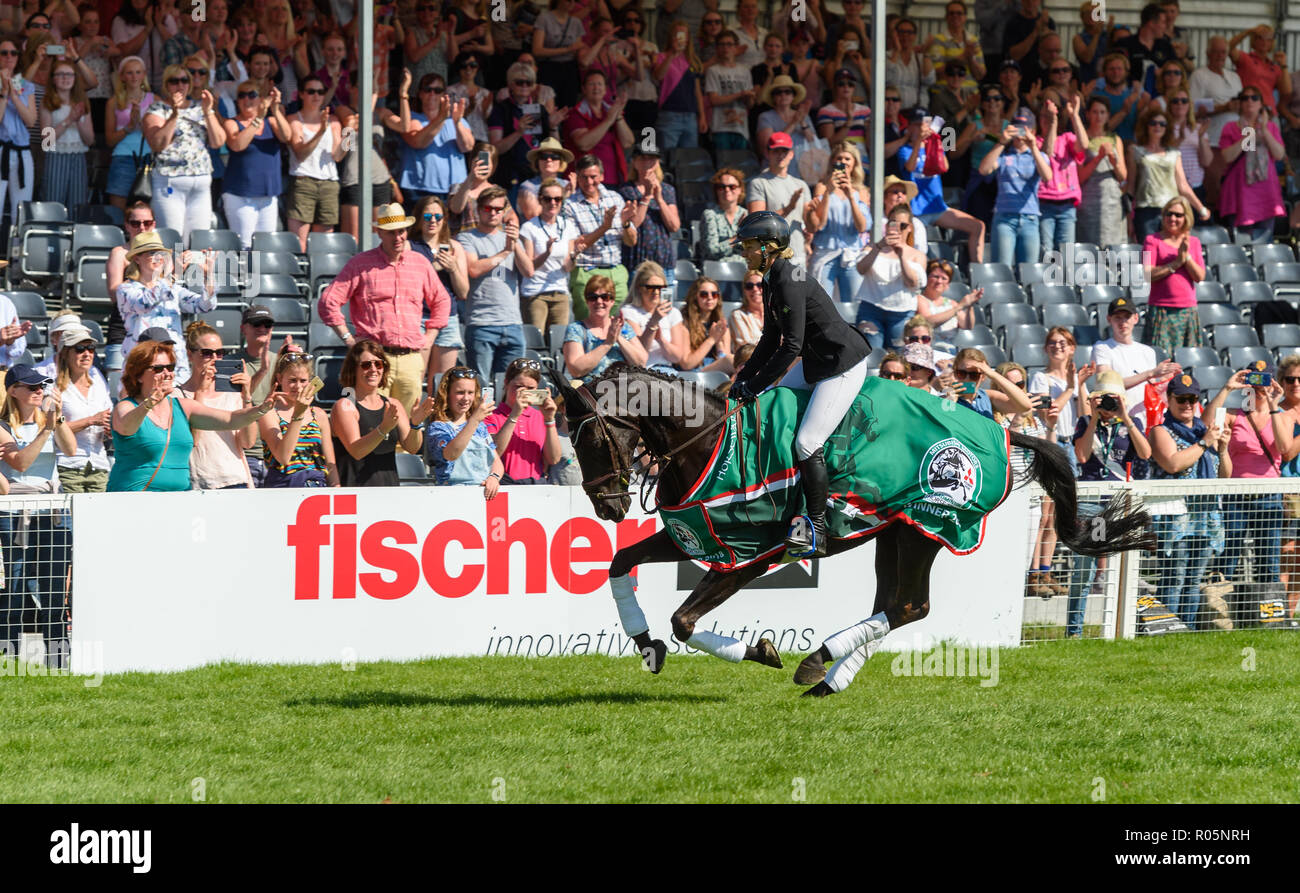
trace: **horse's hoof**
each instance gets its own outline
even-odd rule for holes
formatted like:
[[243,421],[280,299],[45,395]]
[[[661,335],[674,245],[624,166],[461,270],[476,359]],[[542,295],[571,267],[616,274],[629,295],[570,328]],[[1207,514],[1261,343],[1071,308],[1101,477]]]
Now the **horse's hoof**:
[[823,697],[836,693],[823,680],[815,686],[802,693],[801,697]]
[[666,660],[667,648],[663,640],[652,640],[650,647],[642,651],[642,659],[644,668],[656,675],[660,673]]
[[776,648],[772,642],[766,638],[761,638],[756,645],[757,657],[757,662],[767,666],[779,669],[783,669],[783,664]]
[[819,653],[815,652],[805,658],[799,665],[793,677],[794,683],[798,685],[811,685],[821,682],[827,674],[827,670]]

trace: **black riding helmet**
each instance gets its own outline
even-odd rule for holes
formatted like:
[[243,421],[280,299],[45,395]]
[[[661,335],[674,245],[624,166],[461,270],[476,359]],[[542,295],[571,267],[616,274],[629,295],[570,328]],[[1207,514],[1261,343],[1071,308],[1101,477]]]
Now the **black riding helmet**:
[[733,240],[734,245],[751,239],[763,242],[775,242],[781,251],[788,247],[791,229],[784,217],[772,211],[759,211],[747,215],[741,223]]

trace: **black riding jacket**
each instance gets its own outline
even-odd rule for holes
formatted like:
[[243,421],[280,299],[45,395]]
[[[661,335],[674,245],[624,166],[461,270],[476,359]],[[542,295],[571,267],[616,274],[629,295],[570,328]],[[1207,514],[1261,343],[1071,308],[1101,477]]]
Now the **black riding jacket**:
[[836,376],[854,367],[869,355],[870,349],[864,335],[844,320],[830,298],[808,271],[784,258],[777,258],[763,280],[764,320],[762,336],[736,381],[745,383],[756,394],[779,381],[794,361],[802,356],[805,379],[811,384]]

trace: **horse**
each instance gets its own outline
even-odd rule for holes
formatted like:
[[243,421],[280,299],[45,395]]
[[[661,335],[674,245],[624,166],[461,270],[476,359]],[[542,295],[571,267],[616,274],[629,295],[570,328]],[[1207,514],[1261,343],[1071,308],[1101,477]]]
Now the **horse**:
[[[639,461],[652,460],[658,467],[657,505],[677,505],[709,463],[719,427],[742,406],[730,407],[726,396],[662,373],[618,362],[588,384],[577,387],[552,372],[551,377],[563,400],[570,436],[584,478],[582,484],[599,518],[617,523],[625,517],[632,501],[631,476]],[[889,631],[922,619],[930,612],[929,572],[942,544],[905,523],[887,522],[862,538],[830,540],[828,558],[875,539],[877,589],[872,617],[834,635],[801,662],[793,680],[798,684],[814,686],[803,693],[817,698],[843,689]],[[1055,524],[1060,540],[1077,553],[1096,556],[1153,546],[1149,513],[1132,508],[1127,495],[1114,498],[1086,524],[1079,520],[1075,483],[1068,459],[1056,444],[1010,432],[1009,444],[1029,450],[1033,457],[1022,482],[1037,481],[1056,505]],[[779,554],[731,570],[711,569],[671,617],[672,633],[682,642],[733,662],[745,660],[780,669],[783,662],[771,641],[763,638],[753,645],[695,628],[700,619],[782,560]],[[636,645],[647,668],[658,674],[663,668],[667,651],[664,641],[652,638],[635,597],[630,571],[643,564],[689,559],[665,528],[614,555],[608,572],[621,623]]]

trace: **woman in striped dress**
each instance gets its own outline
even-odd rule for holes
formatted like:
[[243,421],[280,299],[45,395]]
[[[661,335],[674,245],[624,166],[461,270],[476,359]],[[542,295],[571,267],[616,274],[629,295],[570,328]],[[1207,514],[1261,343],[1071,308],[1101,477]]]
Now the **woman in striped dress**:
[[86,155],[94,140],[93,125],[82,81],[75,64],[65,61],[55,63],[51,78],[51,85],[44,95],[39,114],[39,124],[43,133],[52,133],[55,138],[54,146],[46,155],[46,164],[40,192],[42,201],[58,201],[70,210],[89,202],[89,194]]
[[328,414],[313,404],[316,391],[311,382],[313,376],[311,356],[302,352],[282,350],[275,366],[274,390],[278,395],[275,412],[260,419],[259,426],[263,447],[266,476],[262,486],[271,488],[340,486]]

